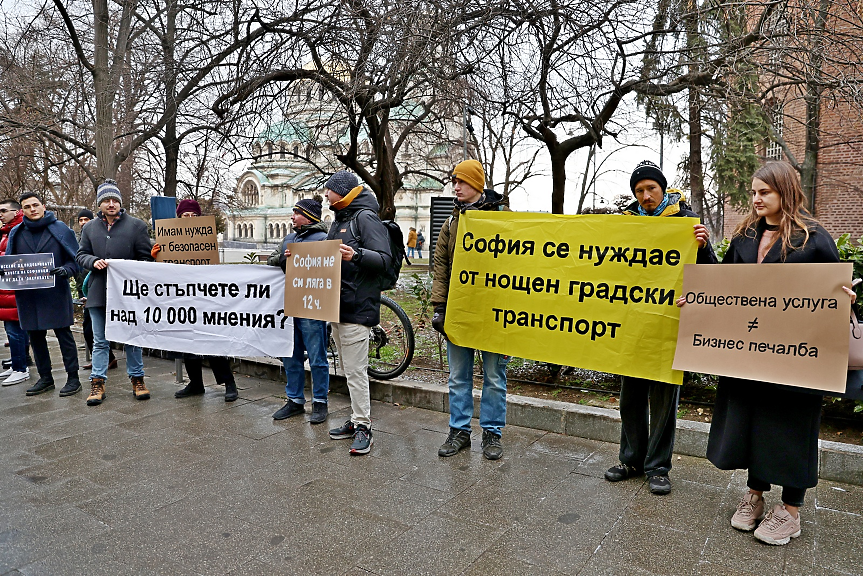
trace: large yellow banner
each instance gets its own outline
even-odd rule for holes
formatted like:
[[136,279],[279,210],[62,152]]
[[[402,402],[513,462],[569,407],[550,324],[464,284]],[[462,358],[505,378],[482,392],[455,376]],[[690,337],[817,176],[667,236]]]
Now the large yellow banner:
[[445,329],[450,340],[458,345],[531,359],[678,384],[682,383],[682,372],[672,370],[678,326],[679,310],[673,302],[680,293],[684,264],[696,262],[697,246],[692,226],[699,220],[691,218],[660,218],[606,215],[569,216],[529,213],[467,211],[460,217],[448,300]]

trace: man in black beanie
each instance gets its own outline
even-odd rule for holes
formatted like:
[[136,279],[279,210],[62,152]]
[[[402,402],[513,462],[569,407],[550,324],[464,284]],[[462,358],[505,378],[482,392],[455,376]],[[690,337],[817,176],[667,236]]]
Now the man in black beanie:
[[[668,494],[671,490],[671,483],[668,477],[671,466],[680,389],[678,385],[624,376],[621,380],[620,411],[622,424],[619,455],[620,463],[605,472],[606,480],[614,482],[647,474],[650,491],[654,494]],[[684,202],[680,192],[668,192],[666,177],[655,163],[645,160],[637,165],[631,176],[630,186],[636,200],[624,210],[624,214],[654,217],[699,217]],[[717,259],[709,242],[707,228],[701,224],[695,224],[694,233],[699,246],[696,263],[717,263]]]

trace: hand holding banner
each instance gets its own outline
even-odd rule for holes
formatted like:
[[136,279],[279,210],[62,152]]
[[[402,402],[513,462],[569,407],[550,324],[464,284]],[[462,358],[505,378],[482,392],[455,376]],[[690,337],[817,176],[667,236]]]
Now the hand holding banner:
[[673,368],[835,392],[844,392],[847,374],[850,300],[841,286],[850,286],[853,265],[849,263],[686,265],[683,288],[687,303],[682,309]]

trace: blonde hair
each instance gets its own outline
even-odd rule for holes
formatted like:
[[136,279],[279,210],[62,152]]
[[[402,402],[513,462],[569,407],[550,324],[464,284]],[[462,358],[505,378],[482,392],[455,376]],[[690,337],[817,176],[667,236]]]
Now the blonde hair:
[[[804,240],[801,246],[807,242],[810,234],[809,229],[817,223],[805,207],[806,197],[802,189],[799,175],[792,165],[783,161],[772,161],[767,163],[756,171],[752,178],[761,180],[780,196],[780,206],[778,232],[778,239],[781,243],[783,256],[796,249],[791,241],[794,235],[802,232]],[[762,217],[758,216],[752,203],[750,211],[735,230],[733,236],[755,237],[755,230]]]

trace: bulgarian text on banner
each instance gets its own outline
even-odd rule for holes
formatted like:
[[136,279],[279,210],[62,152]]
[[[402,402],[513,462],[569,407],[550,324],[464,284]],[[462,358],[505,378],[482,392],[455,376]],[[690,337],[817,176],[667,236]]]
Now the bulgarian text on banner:
[[446,332],[454,344],[536,360],[679,384],[683,373],[672,369],[679,312],[674,302],[682,284],[683,264],[695,262],[697,250],[693,229],[696,218],[652,218],[603,215],[567,216],[546,214],[466,211],[460,219],[446,315]]
[[223,265],[201,266],[119,260],[109,260],[107,294],[106,339],[156,349],[219,356],[262,356],[281,357],[291,355],[293,350],[293,319],[283,314],[285,275],[279,268],[248,265]]

